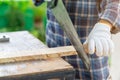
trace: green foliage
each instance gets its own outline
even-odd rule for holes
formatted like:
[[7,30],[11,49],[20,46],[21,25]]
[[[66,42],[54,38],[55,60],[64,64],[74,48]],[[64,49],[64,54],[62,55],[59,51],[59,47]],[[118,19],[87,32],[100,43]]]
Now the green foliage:
[[32,31],[30,31],[33,35],[39,39],[44,43],[45,43],[45,29],[44,31],[43,27],[39,28],[40,29],[36,28],[32,29]]
[[24,22],[24,20],[23,22],[24,18],[22,12],[19,11],[16,7],[12,6],[11,5],[11,9],[6,16],[8,17],[8,26],[7,26],[9,30],[23,30]]
[[36,35],[38,39],[39,39],[45,43],[45,36],[46,22],[47,24],[46,19],[46,9],[47,3],[43,3],[42,5],[37,7],[35,6],[33,6],[34,14],[34,19],[35,23],[40,23],[40,21],[42,21],[42,25],[36,26],[34,28],[31,32],[35,35]]
[[9,5],[6,3],[0,3],[0,28],[2,28],[6,26],[7,26],[7,17],[6,16],[10,9]]
[[44,29],[45,29],[46,25],[46,9],[47,3],[43,3],[42,5],[37,7],[35,6],[33,7],[34,13],[34,18],[35,22],[37,18],[37,20],[40,19],[42,20]]
[[[46,18],[46,3],[45,3],[38,7],[34,6],[33,2],[31,1],[33,0],[25,0],[27,1],[23,0],[25,1],[20,0],[22,1],[10,0],[2,0],[4,1],[0,1],[0,32],[13,31],[23,30],[27,30],[29,31],[38,38],[44,42],[45,42],[45,34]],[[40,23],[40,25],[35,25],[39,23]]]
[[1,27],[0,32],[7,32],[9,30],[6,28],[2,28]]

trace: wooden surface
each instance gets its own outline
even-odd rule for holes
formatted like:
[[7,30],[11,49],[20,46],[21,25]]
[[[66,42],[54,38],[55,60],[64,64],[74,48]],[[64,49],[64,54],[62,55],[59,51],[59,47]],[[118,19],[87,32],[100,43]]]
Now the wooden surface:
[[0,33],[1,37],[3,35],[5,35],[10,38],[10,42],[6,42],[0,43],[0,63],[4,63],[15,62],[22,61],[33,60],[44,59],[56,57],[66,56],[71,55],[75,55],[76,53],[75,49],[71,46],[62,47],[52,48],[47,48],[44,44],[34,37],[29,33],[26,31],[20,31],[20,32],[4,33]]
[[0,77],[5,77],[14,76],[18,77],[16,76],[23,76],[27,75],[26,76],[30,74],[35,75],[33,74],[42,73],[40,74],[45,73],[54,72],[64,70],[62,71],[66,70],[70,70],[73,69],[72,66],[71,66],[66,62],[62,59],[60,58],[53,58],[55,59],[40,60],[32,61],[20,62],[16,63],[4,64],[0,64]]
[[[33,60],[25,61],[21,62],[17,62],[2,64],[0,64],[0,80],[9,80],[9,79],[11,80],[12,77],[28,76],[32,74],[34,76],[36,76],[38,74],[49,73],[49,74],[56,72],[71,70],[72,72],[73,68],[73,67],[61,58],[49,58],[49,59]],[[41,51],[39,50],[44,48],[43,52],[44,51],[46,51],[47,47],[41,42],[37,39],[31,35],[26,31],[20,31],[20,32],[4,33],[0,33],[0,37],[2,35],[6,35],[10,38],[10,42],[6,43],[0,43],[0,57],[2,61],[2,57],[6,57],[5,56],[9,59],[8,60],[13,56],[17,55],[17,56],[21,55],[23,56],[28,54],[28,52],[32,51],[32,52],[37,51]],[[21,57],[22,58],[17,58],[20,59],[25,59]],[[21,52],[25,52],[25,53],[23,53]],[[37,53],[36,57],[38,55]],[[33,57],[31,58],[36,58],[34,57]],[[24,51],[28,51],[26,52]],[[16,61],[15,59],[14,61]],[[16,78],[15,80],[17,80]],[[4,79],[5,78],[7,79]]]

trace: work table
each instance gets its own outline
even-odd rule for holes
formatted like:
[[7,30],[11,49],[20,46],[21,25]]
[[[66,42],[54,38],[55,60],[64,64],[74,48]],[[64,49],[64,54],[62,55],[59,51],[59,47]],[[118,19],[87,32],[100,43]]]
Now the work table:
[[[74,76],[74,70],[72,66],[61,58],[48,58],[50,59],[33,60],[26,61],[20,62],[15,62],[15,61],[10,63],[6,63],[0,64],[0,80],[45,80],[53,78],[60,78],[62,80],[65,78],[69,80],[73,80]],[[29,33],[30,32],[24,31],[20,31],[16,32],[12,32],[4,33],[0,33],[0,37],[2,35],[8,35],[6,36],[10,38],[10,40],[11,41],[7,42],[0,43],[0,55],[4,55],[5,57],[5,55],[1,53],[9,52],[7,53],[13,52],[17,54],[23,51],[38,51],[38,49],[45,48],[47,49],[47,47],[40,41]]]

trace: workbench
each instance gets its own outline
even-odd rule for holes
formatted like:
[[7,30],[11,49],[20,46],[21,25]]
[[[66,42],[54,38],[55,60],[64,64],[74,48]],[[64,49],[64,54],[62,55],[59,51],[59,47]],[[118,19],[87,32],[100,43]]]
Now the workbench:
[[[74,80],[74,70],[72,66],[61,58],[49,58],[47,59],[32,60],[26,61],[15,62],[15,59],[14,62],[5,63],[1,63],[0,66],[0,80],[50,80],[54,79],[67,80]],[[4,55],[5,51],[7,53],[13,52],[17,54],[20,54],[20,52],[23,52],[27,50],[30,51],[37,51],[39,49],[43,48],[47,49],[47,47],[39,40],[30,34],[29,32],[25,31],[17,31],[19,32],[14,32],[0,33],[0,36],[6,36],[10,38],[9,42],[0,42],[0,52],[2,52],[3,52],[3,54],[1,53],[0,54],[1,55]]]

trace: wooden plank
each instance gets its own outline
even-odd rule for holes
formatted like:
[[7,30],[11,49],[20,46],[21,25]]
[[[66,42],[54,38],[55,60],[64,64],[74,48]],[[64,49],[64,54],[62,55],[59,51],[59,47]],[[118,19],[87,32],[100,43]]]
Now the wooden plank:
[[66,56],[71,55],[75,55],[76,53],[75,49],[71,46],[60,47],[54,48],[47,48],[44,44],[34,37],[29,33],[26,31],[21,31],[19,32],[14,32],[4,33],[0,33],[0,36],[7,35],[10,39],[10,41],[5,43],[0,43],[0,63],[18,62],[19,61],[33,60],[44,59],[56,57]]
[[0,52],[0,54],[3,54],[1,55],[0,56],[0,63],[4,63],[15,62],[21,61],[34,60],[42,59],[53,58],[59,57],[72,55],[76,55],[76,51],[75,50],[72,46],[66,46],[64,47],[50,48],[43,49],[39,49],[36,51],[27,51],[13,52],[6,52],[4,53]]
[[25,50],[23,51],[27,50],[25,51],[29,50],[27,51],[32,50],[30,51],[35,50],[37,50],[39,47],[39,49],[46,48],[48,47],[44,45],[46,44],[44,44],[39,40],[32,35],[27,31],[18,31],[16,32],[12,32],[0,33],[0,37],[5,35],[6,36],[10,39],[9,42],[5,42],[7,43],[3,42],[3,44],[1,41],[0,46],[0,52],[19,52]]
[[73,67],[61,58],[52,58],[54,59],[40,60],[29,61],[23,62],[14,63],[6,64],[0,64],[0,80],[1,80],[2,77],[11,77],[24,76],[33,75],[45,73],[49,73],[62,71],[73,70]]

